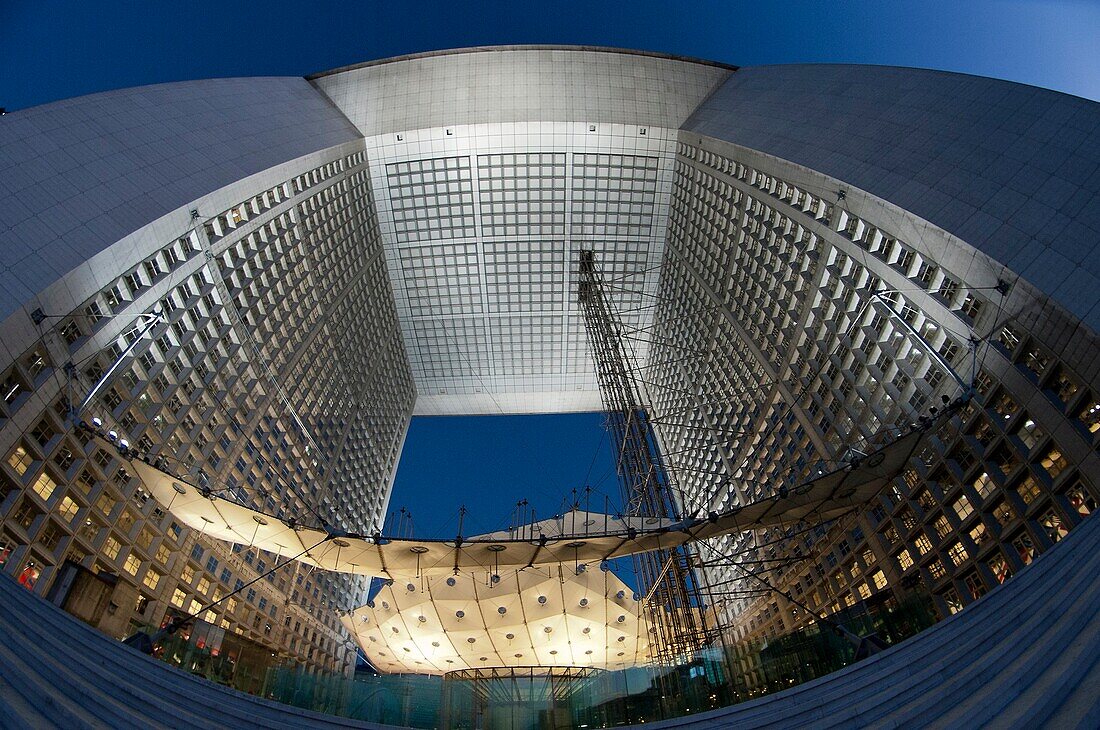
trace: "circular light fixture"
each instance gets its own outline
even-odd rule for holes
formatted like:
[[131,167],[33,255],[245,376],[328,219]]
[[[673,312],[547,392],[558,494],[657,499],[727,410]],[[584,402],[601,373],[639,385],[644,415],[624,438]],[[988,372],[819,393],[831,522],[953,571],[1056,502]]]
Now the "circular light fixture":
[[472,637],[471,637],[467,639],[467,641],[468,643],[473,644],[476,642],[476,638]]
[[503,606],[499,606],[497,610],[500,615],[504,615],[508,612],[507,611],[506,607]]
[[410,551],[416,554],[423,554],[428,552],[428,548],[423,546],[415,546],[410,548]]
[[580,599],[579,604],[582,607],[587,607],[589,603],[589,601],[587,598],[584,598]]
[[418,620],[420,623],[424,623],[428,620],[425,616],[421,615],[419,617],[418,615]]
[[455,614],[457,618],[461,619],[464,618],[465,614],[463,610],[457,610]]
[[430,644],[434,647],[438,648],[440,645],[440,643],[436,641],[434,641]]
[[446,584],[451,587],[453,587],[456,585],[456,581],[454,577],[450,577],[446,579]]
[[507,633],[506,635],[506,639],[511,640],[515,638],[515,635],[512,633]]
[[549,626],[545,626],[543,630],[545,632],[544,633],[548,634],[552,633],[553,629]]
[[624,623],[626,619],[625,615],[621,615],[615,620],[619,623]]
[[547,597],[543,595],[539,595],[537,600],[540,605],[545,605],[547,602]]
[[411,592],[415,591],[415,585],[412,583],[408,583],[406,586],[407,590]]

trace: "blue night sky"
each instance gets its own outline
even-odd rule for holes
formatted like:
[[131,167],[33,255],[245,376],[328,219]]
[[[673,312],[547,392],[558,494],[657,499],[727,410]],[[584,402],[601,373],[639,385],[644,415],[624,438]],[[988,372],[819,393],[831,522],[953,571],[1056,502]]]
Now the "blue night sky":
[[[973,73],[1043,86],[1100,100],[1100,0],[973,0],[785,2],[683,2],[638,0],[628,3],[574,2],[286,2],[139,2],[48,0],[0,0],[0,105],[13,110],[72,96],[128,86],[205,77],[307,74],[367,60],[427,50],[476,45],[543,43],[621,46],[700,57],[741,65],[801,62],[845,62],[915,66]],[[503,527],[517,500],[527,497],[541,517],[559,511],[563,494],[588,483],[613,496],[618,491],[600,415],[550,416],[416,419],[409,433],[390,507],[410,507],[418,535],[454,535],[460,503],[471,507],[465,534]]]

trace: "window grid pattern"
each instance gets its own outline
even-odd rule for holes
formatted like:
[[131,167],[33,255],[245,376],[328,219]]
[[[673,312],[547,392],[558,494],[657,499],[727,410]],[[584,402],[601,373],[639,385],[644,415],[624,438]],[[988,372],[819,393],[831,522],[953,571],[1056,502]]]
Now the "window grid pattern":
[[475,235],[473,191],[469,157],[447,157],[394,163],[386,166],[388,178],[390,203],[398,242],[405,242],[470,237]]
[[[157,624],[167,607],[189,610],[219,597],[262,572],[276,558],[215,544],[180,526],[150,498],[117,458],[79,431],[66,431],[63,398],[49,372],[61,356],[76,356],[82,346],[101,353],[82,364],[81,387],[90,387],[137,334],[135,328],[121,325],[155,298],[166,317],[139,345],[92,409],[140,449],[161,456],[195,481],[210,480],[245,502],[283,516],[307,516],[303,498],[315,503],[333,524],[356,529],[381,522],[388,481],[415,396],[392,305],[362,151],[330,161],[238,205],[248,210],[217,238],[210,263],[203,265],[200,242],[193,233],[174,241],[101,289],[58,327],[60,338],[42,340],[6,368],[3,425],[37,393],[49,402],[32,432],[11,450],[0,467],[0,512],[4,545],[12,550],[4,570],[19,570],[31,562],[42,568],[41,586],[46,587],[64,558],[120,575],[140,591],[134,619]],[[306,569],[285,570],[258,585],[252,599],[229,600],[202,618],[242,633],[317,668],[333,669],[347,661],[343,631],[332,612],[321,608],[366,589],[360,577],[314,575],[300,588]],[[292,401],[323,452],[311,452],[303,434],[265,386],[264,372],[243,347],[222,302],[226,292],[262,346],[265,358],[285,379]],[[377,342],[369,353],[351,343]]]
[[478,167],[481,227],[482,235],[488,237],[542,237],[562,239],[565,235],[566,187],[566,155],[562,153],[536,153],[478,155]]
[[[673,342],[703,354],[690,358],[656,341],[651,360],[656,414],[688,412],[682,426],[660,426],[674,477],[698,506],[720,508],[761,496],[770,485],[797,482],[883,428],[919,416],[957,388],[929,350],[964,371],[969,356],[955,332],[993,327],[995,293],[970,287],[963,278],[881,228],[787,182],[718,152],[681,144],[660,293],[666,301],[654,316]],[[865,513],[820,527],[778,549],[756,552],[763,565],[798,552],[806,559],[774,568],[780,586],[801,596],[816,609],[834,613],[886,590],[901,596],[913,575],[932,591],[945,614],[957,609],[1018,570],[1096,506],[1097,486],[1063,454],[1082,449],[1058,444],[1049,435],[1066,420],[1075,426],[1058,434],[1097,446],[1100,418],[1096,384],[1079,380],[1073,362],[1061,361],[1044,345],[1041,325],[1027,331],[1009,324],[994,334],[978,378],[980,395],[959,420],[943,429],[911,463],[910,469]],[[777,636],[807,620],[782,597],[726,602],[742,635]],[[733,536],[706,548],[727,552],[752,546]],[[1057,409],[1022,407],[1040,391]],[[735,573],[714,570],[712,580],[736,579]],[[715,494],[715,472],[730,484]],[[921,342],[909,335],[909,326],[921,334]]]
[[599,240],[618,237],[647,238],[652,232],[656,210],[656,189],[659,161],[656,157],[620,154],[574,153],[572,161],[572,231],[575,238]]

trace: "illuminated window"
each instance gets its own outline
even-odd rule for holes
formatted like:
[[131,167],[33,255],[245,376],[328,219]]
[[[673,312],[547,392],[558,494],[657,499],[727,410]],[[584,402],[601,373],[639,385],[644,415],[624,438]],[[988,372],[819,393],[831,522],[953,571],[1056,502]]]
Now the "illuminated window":
[[1088,492],[1082,483],[1078,482],[1075,486],[1068,490],[1066,494],[1071,506],[1082,516],[1087,516],[1096,510],[1096,501]]
[[79,505],[68,496],[67,495],[58,503],[58,511],[60,516],[67,522],[71,524],[73,520],[74,520],[79,509]]
[[118,519],[117,526],[123,533],[128,533],[135,521],[135,515],[128,509],[124,509]]
[[887,584],[887,580],[885,575],[882,570],[878,570],[870,576],[876,589],[880,590],[886,588]]
[[973,508],[966,496],[960,496],[958,500],[954,503],[953,507],[960,520],[964,520],[973,513]]
[[993,508],[993,514],[998,523],[1003,526],[1015,519],[1015,511],[1009,502],[1002,502]]
[[1030,535],[1025,533],[1020,535],[1012,540],[1011,543],[1019,556],[1021,561],[1024,565],[1029,565],[1038,554]]
[[1051,509],[1039,518],[1039,522],[1052,542],[1059,542],[1068,532],[1060,516]]
[[1047,471],[1051,478],[1055,478],[1068,466],[1068,462],[1057,447],[1052,445],[1046,452],[1038,463]]
[[1000,551],[996,551],[986,562],[986,564],[994,578],[998,583],[1002,583],[1012,576],[1012,568]]
[[987,497],[996,489],[996,485],[986,471],[982,473],[974,480],[973,485],[979,496],[982,500]]
[[952,528],[946,516],[940,515],[934,522],[933,526],[938,536],[942,539],[947,537],[951,533]]
[[131,553],[126,559],[124,565],[124,569],[133,576],[136,576],[141,564],[141,560],[135,554]]
[[105,516],[109,516],[116,503],[115,501],[108,493],[104,492],[96,501],[96,508]]
[[969,535],[976,546],[979,546],[989,539],[989,534],[984,523],[979,522],[974,528],[970,530]]
[[913,566],[914,562],[908,550],[907,549],[900,552],[897,557],[898,562],[902,570],[907,570]]
[[924,555],[932,550],[932,545],[930,540],[925,534],[921,533],[916,538],[915,545],[920,555]]
[[163,565],[167,565],[171,555],[170,550],[163,544],[158,547],[155,557],[157,561]]
[[948,554],[954,565],[959,566],[968,559],[968,552],[963,544],[958,541],[949,547]]
[[1094,400],[1090,400],[1082,410],[1078,416],[1078,418],[1084,425],[1090,433],[1095,433],[1100,430],[1100,401]]
[[1035,421],[1029,418],[1023,422],[1017,432],[1018,437],[1027,450],[1031,451],[1044,438],[1045,434]]
[[1006,393],[1002,393],[996,400],[993,407],[996,412],[1006,420],[1018,411],[1019,407],[1015,401]]
[[1067,403],[1079,392],[1080,388],[1076,381],[1063,369],[1060,367],[1051,382],[1050,388],[1054,391],[1063,404]]
[[103,547],[102,552],[109,560],[115,560],[119,553],[121,546],[119,542],[112,536],[109,536],[105,541]]
[[1029,475],[1017,488],[1017,492],[1025,504],[1030,504],[1036,500],[1041,494],[1041,489],[1034,477]]
[[32,485],[32,490],[44,501],[49,500],[55,490],[57,485],[47,473],[43,472],[35,481]]
[[946,574],[946,570],[942,562],[938,559],[937,559],[928,564],[928,569],[933,578],[936,580],[943,578]]
[[33,465],[34,459],[24,446],[18,444],[8,457],[8,463],[15,471],[20,476],[24,475],[30,468]]
[[949,614],[955,614],[962,610],[962,602],[954,588],[944,593],[943,598]]
[[971,599],[977,599],[984,595],[987,589],[984,582],[976,572],[972,572],[963,579]]

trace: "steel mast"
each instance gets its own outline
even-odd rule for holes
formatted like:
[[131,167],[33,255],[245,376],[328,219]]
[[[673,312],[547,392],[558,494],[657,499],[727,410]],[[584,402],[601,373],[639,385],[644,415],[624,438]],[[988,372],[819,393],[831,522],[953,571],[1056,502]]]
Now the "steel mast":
[[[655,433],[648,417],[621,333],[622,325],[609,299],[592,250],[581,250],[578,298],[582,310],[613,446],[616,450],[616,465],[627,514],[632,517],[651,518],[680,518],[680,509],[663,463]],[[669,666],[688,661],[708,640],[702,592],[687,547],[633,555],[633,562],[643,600],[643,613],[648,621],[653,657],[658,664]]]

